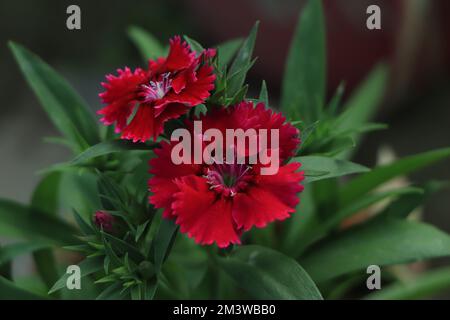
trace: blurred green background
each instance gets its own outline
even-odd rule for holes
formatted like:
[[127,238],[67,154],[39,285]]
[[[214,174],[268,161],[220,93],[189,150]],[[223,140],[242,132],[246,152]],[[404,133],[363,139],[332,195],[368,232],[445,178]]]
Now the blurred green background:
[[[136,67],[142,64],[139,54],[127,36],[127,28],[133,24],[147,29],[164,43],[174,34],[187,34],[208,47],[233,37],[245,36],[256,19],[262,22],[256,46],[256,55],[260,57],[249,76],[253,91],[258,92],[261,78],[267,81],[272,103],[276,106],[286,56],[299,12],[304,4],[302,0],[194,0],[110,1],[0,0],[0,104],[0,196],[28,202],[31,192],[38,180],[37,171],[49,165],[66,160],[69,154],[64,148],[43,142],[43,137],[56,135],[55,131],[22,77],[6,45],[8,40],[19,42],[40,56],[68,79],[96,111],[101,106],[98,97],[104,75],[122,66]],[[362,143],[356,154],[356,162],[371,166],[381,157],[384,161],[393,156],[403,156],[450,145],[450,18],[450,2],[443,0],[393,0],[389,1],[343,0],[325,0],[328,52],[328,91],[330,96],[341,81],[345,81],[348,95],[380,59],[388,62],[392,70],[388,94],[378,112],[377,121],[389,123],[389,130],[370,134]],[[424,219],[450,232],[450,196],[444,191],[433,196],[424,211]],[[450,180],[449,161],[422,171],[411,178],[416,183],[432,177],[442,180]],[[382,12],[382,30],[372,32],[366,28],[366,8],[371,4],[379,4]],[[69,31],[66,27],[66,8],[71,4],[78,4],[82,12],[82,31]],[[390,152],[379,153],[387,147]]]

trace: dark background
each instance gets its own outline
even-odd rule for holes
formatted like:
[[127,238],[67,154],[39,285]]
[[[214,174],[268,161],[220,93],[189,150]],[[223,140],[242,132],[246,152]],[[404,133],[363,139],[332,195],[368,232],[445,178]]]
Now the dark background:
[[[63,148],[43,142],[41,138],[57,134],[19,72],[7,47],[7,40],[19,42],[39,55],[68,79],[96,111],[101,106],[98,97],[104,75],[126,65],[132,67],[142,64],[139,54],[127,37],[126,30],[131,25],[142,26],[165,43],[173,34],[187,34],[209,47],[228,39],[247,34],[256,19],[262,21],[255,51],[259,59],[249,76],[253,91],[257,91],[263,78],[267,81],[273,106],[277,104],[284,63],[297,18],[304,1],[297,0],[182,0],[124,1],[0,0],[0,196],[27,202],[38,179],[36,172],[51,164],[67,160],[68,152]],[[327,28],[329,95],[333,92],[341,80],[346,81],[348,95],[377,62],[383,60],[389,63],[392,70],[388,93],[376,119],[389,124],[390,130],[370,134],[363,142],[356,155],[356,161],[373,166],[381,147],[390,147],[398,157],[450,145],[450,2],[445,0],[324,0]],[[450,233],[450,198],[447,190],[432,197],[425,210],[425,219]],[[411,180],[419,182],[432,178],[442,180],[450,180],[449,161],[415,174]],[[66,7],[71,4],[79,4],[82,12],[82,31],[69,31],[66,27]],[[371,4],[378,4],[382,11],[382,31],[369,31],[366,27],[366,8]]]

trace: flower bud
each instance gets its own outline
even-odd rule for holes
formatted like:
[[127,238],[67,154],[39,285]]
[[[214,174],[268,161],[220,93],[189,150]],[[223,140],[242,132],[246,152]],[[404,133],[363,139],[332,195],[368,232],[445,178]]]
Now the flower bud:
[[115,217],[112,215],[104,211],[96,211],[94,215],[94,222],[97,227],[104,230],[104,231],[108,233],[112,233],[114,230]]

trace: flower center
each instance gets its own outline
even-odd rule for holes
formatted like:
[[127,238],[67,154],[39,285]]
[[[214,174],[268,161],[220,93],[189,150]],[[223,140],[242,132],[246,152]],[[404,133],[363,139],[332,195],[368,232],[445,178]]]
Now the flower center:
[[142,90],[141,94],[144,103],[149,103],[163,98],[168,92],[172,87],[172,80],[168,77],[170,77],[170,73],[166,73],[161,76],[159,81],[150,81],[148,85],[142,85]]
[[207,179],[207,183],[211,185],[211,188],[220,194],[227,196],[233,196],[237,193],[243,191],[248,185],[253,176],[250,173],[251,169],[252,168],[245,164],[214,164],[206,169],[205,178]]

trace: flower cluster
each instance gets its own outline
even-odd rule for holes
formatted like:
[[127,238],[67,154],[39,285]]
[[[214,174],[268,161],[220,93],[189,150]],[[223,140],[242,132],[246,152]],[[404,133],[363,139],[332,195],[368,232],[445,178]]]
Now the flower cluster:
[[[247,100],[227,107],[207,102],[214,90],[215,72],[212,61],[216,53],[211,49],[195,52],[177,36],[170,41],[169,55],[149,62],[148,70],[138,69],[132,71],[128,68],[118,71],[118,76],[108,75],[106,83],[102,84],[106,91],[100,95],[107,106],[97,113],[103,115],[102,122],[107,125],[115,124],[116,132],[121,134],[121,138],[144,142],[150,139],[156,140],[163,131],[165,122],[183,116],[185,128],[194,136],[193,119],[186,115],[189,109],[203,103],[209,108],[207,113],[197,118],[205,130],[216,129],[225,134],[228,129],[254,129],[279,130],[277,150],[267,150],[279,153],[280,167],[274,175],[265,175],[260,172],[267,165],[259,161],[255,163],[243,162],[211,162],[175,164],[171,157],[175,141],[161,141],[160,148],[155,151],[156,157],[149,161],[151,177],[148,183],[151,195],[148,201],[157,208],[162,208],[164,218],[173,220],[180,226],[180,230],[200,244],[216,244],[220,247],[241,243],[240,235],[254,227],[261,228],[274,221],[288,218],[299,202],[298,193],[302,191],[303,173],[298,171],[300,163],[288,162],[300,145],[299,131],[281,114],[274,112],[262,103],[256,104]],[[238,149],[233,140],[225,149]],[[208,147],[208,143],[202,142],[201,152]]]

